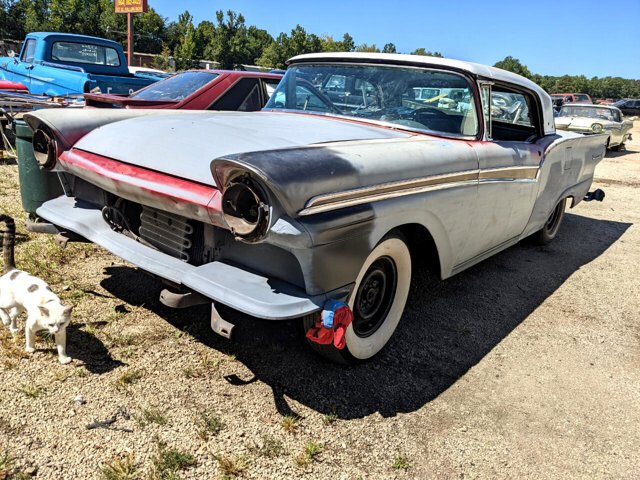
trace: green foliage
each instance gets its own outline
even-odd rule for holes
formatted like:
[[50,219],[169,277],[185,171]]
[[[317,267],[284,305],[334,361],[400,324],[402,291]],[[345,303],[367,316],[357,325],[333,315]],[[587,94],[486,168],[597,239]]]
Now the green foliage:
[[369,45],[365,43],[363,43],[355,48],[356,53],[357,52],[365,52],[376,53],[380,53],[380,49],[374,44]]
[[528,68],[520,62],[520,60],[510,56],[508,56],[502,60],[497,63],[493,66],[518,74],[527,78],[531,78],[532,75]]
[[386,43],[383,48],[382,53],[398,53],[396,48],[395,44],[391,43]]
[[497,63],[493,66],[500,68],[516,73],[531,79],[549,93],[584,93],[588,94],[593,98],[636,98],[640,97],[640,80],[635,80],[625,79],[618,77],[606,77],[602,78],[596,77],[589,79],[583,75],[545,76],[537,74],[532,74],[529,69],[518,60],[509,56]]
[[[397,53],[397,47],[389,41],[381,50],[376,44],[356,44],[352,36],[345,32],[340,41],[329,35],[320,36],[306,31],[301,25],[297,25],[288,33],[282,32],[274,39],[266,30],[247,24],[242,13],[231,11],[216,11],[214,21],[204,20],[196,26],[190,13],[185,10],[176,21],[170,21],[150,7],[147,13],[134,15],[134,51],[159,54],[154,63],[155,67],[170,71],[174,65],[177,70],[195,67],[201,59],[219,62],[222,68],[235,68],[242,64],[255,64],[268,68],[286,68],[287,59],[300,54],[318,52],[376,52]],[[126,15],[115,13],[114,0],[0,0],[0,38],[21,39],[30,31],[56,31],[101,36],[126,44]],[[595,98],[640,98],[640,80],[625,79],[618,77],[588,78],[583,75],[550,76],[534,74],[517,58],[508,56],[494,65],[529,78],[551,93],[575,92],[588,94]],[[411,54],[443,57],[442,53],[419,47]]]
[[421,47],[411,52],[412,55],[415,55],[430,56],[443,58],[444,57],[440,52],[436,51],[427,51],[425,48]]

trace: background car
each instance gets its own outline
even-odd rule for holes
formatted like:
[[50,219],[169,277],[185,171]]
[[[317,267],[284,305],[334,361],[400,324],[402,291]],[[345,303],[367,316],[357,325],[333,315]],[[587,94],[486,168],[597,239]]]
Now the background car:
[[640,99],[622,99],[612,105],[621,110],[624,115],[640,115]]
[[555,93],[551,94],[552,100],[556,100],[561,99],[563,104],[566,103],[593,103],[592,98],[588,94],[578,93]]
[[621,111],[616,107],[604,105],[582,104],[569,104],[562,107],[558,115],[555,119],[556,128],[563,130],[568,130],[586,134],[600,134],[604,133],[608,134],[607,148],[617,151],[624,146],[625,141],[631,138],[630,131],[633,125],[632,121],[624,119]]
[[86,106],[105,108],[151,108],[155,109],[222,110],[255,111],[263,107],[278,84],[283,75],[257,72],[212,70],[191,70],[178,73],[129,95],[85,94]]

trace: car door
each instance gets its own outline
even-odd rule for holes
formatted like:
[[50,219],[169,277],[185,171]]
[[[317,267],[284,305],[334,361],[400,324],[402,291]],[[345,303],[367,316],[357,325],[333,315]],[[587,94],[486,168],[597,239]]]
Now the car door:
[[536,98],[533,94],[504,85],[494,85],[491,90],[491,100],[487,100],[487,95],[483,95],[484,112],[491,111],[490,136],[485,142],[475,142],[473,146],[477,154],[479,166],[478,204],[470,232],[474,239],[474,257],[517,238],[524,231],[533,208],[537,191],[537,177],[542,155],[542,148],[539,144],[542,134],[541,122],[538,118]]
[[31,38],[27,38],[20,55],[20,62],[9,62],[8,69],[17,76],[15,80],[25,85],[31,93],[38,93],[32,91],[31,84],[31,72],[34,66],[35,51],[37,39]]

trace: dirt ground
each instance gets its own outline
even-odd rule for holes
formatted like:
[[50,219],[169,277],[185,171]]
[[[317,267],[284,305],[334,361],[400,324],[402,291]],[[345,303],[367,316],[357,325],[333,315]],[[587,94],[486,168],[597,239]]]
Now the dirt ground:
[[[444,478],[640,478],[640,149],[640,122],[636,122],[633,140],[622,153],[609,153],[596,170],[595,185],[607,191],[604,203],[583,203],[567,214],[558,239],[544,248],[522,243],[442,283],[418,273],[403,320],[388,349],[376,360],[356,367],[335,366],[318,358],[303,344],[296,322],[270,323],[223,310],[237,325],[237,337],[230,342],[209,331],[207,307],[173,311],[158,303],[159,283],[94,246],[74,244],[61,251],[48,236],[27,234],[19,221],[18,264],[45,278],[64,299],[77,305],[69,332],[69,352],[76,360],[69,366],[58,365],[49,339],[40,338],[36,355],[22,355],[23,337],[15,339],[0,327],[0,479],[8,471],[16,478],[68,479],[181,478],[331,479]],[[16,165],[0,165],[0,209],[25,220],[20,212]],[[88,424],[111,419],[113,423],[89,429]]]

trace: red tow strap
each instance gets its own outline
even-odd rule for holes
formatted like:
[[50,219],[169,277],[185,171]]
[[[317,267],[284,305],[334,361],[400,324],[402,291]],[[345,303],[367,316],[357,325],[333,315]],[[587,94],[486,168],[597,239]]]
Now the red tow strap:
[[335,348],[342,350],[346,345],[346,330],[353,320],[353,313],[350,308],[346,303],[334,300],[330,300],[325,303],[324,308],[315,323],[306,333],[306,337],[311,341],[318,344],[325,345],[333,344]]

